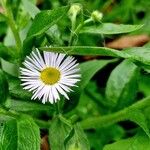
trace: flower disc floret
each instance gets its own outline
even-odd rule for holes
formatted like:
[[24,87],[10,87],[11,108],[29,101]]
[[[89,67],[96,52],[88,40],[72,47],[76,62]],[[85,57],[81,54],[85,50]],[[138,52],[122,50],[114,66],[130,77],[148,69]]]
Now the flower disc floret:
[[41,73],[40,77],[43,82],[48,85],[53,85],[59,81],[60,79],[60,71],[58,69],[51,67],[47,67],[49,68],[45,68],[45,69],[41,71]]

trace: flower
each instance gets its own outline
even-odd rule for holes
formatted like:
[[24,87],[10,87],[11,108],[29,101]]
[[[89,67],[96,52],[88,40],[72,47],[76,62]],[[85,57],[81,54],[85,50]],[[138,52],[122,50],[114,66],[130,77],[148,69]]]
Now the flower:
[[79,80],[80,82],[80,77],[78,65],[79,65],[74,58],[75,57],[69,56],[67,58],[65,54],[61,54],[50,52],[48,52],[44,51],[42,56],[40,53],[38,49],[36,49],[30,54],[31,55],[26,57],[25,61],[23,63],[24,67],[20,67],[20,78],[23,83],[22,82],[23,89],[30,90],[33,94],[33,95],[31,99],[37,99],[35,98],[41,99],[44,104],[48,101],[51,103],[57,102],[57,100],[60,100],[60,95],[62,95],[67,99],[69,99],[68,95],[66,94],[71,91],[72,91],[70,87],[77,86],[75,85]]

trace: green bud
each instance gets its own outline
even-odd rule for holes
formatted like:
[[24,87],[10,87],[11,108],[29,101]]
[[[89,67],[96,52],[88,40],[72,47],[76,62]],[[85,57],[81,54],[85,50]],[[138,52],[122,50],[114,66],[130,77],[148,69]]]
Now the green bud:
[[69,17],[71,18],[73,16],[77,16],[80,12],[82,8],[80,4],[73,4],[70,8],[68,12]]
[[103,16],[104,15],[100,12],[96,10],[97,11],[93,11],[91,15],[91,19],[95,22],[100,22]]

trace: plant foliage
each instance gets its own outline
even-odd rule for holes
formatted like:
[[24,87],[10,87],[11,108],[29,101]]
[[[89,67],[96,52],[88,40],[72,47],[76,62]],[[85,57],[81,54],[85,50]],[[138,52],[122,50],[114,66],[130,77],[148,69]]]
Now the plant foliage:
[[[52,150],[129,150],[150,150],[150,119],[149,115],[150,109],[150,43],[145,46],[125,48],[121,50],[107,47],[107,41],[117,38],[123,35],[150,34],[149,23],[150,25],[150,11],[147,11],[150,5],[150,0],[143,1],[131,0],[113,1],[109,0],[105,1],[100,0],[90,1],[81,0],[63,1],[58,1],[14,0],[1,0],[0,13],[0,150],[40,150],[45,145]],[[21,67],[23,61],[36,47],[41,51],[63,53],[67,55],[72,55],[78,59],[80,68],[81,80],[77,86],[73,88],[73,92],[69,94],[70,100],[68,101],[62,96],[60,101],[54,105],[47,103],[44,106],[39,100],[31,101],[32,94],[22,88],[19,76],[19,67]],[[94,15],[96,9],[101,11]],[[125,124],[129,124],[127,128]]]

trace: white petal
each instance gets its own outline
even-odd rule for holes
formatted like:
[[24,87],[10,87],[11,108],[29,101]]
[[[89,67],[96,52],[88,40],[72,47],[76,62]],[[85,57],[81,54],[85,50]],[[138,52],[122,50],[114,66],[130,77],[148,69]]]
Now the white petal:
[[33,53],[32,53],[36,59],[42,67],[45,67],[45,64],[43,59],[38,49],[36,47],[36,51],[34,52],[33,50]]
[[39,76],[40,73],[37,71],[32,71],[24,68],[20,68],[20,73],[23,75],[31,76],[31,75],[35,76]]
[[27,55],[26,62],[27,60],[33,64],[38,68],[39,68],[39,70],[43,69],[43,68],[31,55],[30,57],[28,56]]
[[60,84],[61,82],[61,84],[73,87],[74,86],[78,86],[72,83],[61,80]]
[[77,68],[79,64],[75,64],[73,65],[70,67],[71,66],[67,66],[63,69],[60,70],[63,72],[63,73],[71,71],[75,69],[77,69]]
[[46,104],[44,103],[47,102],[48,94],[49,89],[50,88],[46,87],[43,89],[45,93],[42,95],[44,95],[42,99],[42,103]]
[[56,88],[59,92],[61,94],[65,96],[65,98],[69,100],[69,98],[65,91],[64,91],[57,83]]
[[36,66],[30,62],[28,61],[26,61],[23,63],[26,68],[31,68],[39,71],[40,69]]
[[72,60],[74,60],[74,58],[72,58],[68,59],[70,58],[66,58],[62,63],[59,68],[62,70],[68,66],[71,66],[77,62]]
[[44,52],[44,60],[47,67],[50,66],[50,53],[48,52]]
[[56,61],[56,67],[59,67],[63,60],[65,56],[65,54],[59,54],[59,55]]
[[56,101],[60,99],[58,92],[54,86],[52,86],[52,91],[55,102],[58,102]]
[[34,90],[36,91],[32,93],[34,93],[32,97],[32,99],[36,99],[38,97],[42,96],[42,90],[44,87],[44,85],[42,85],[36,90]]
[[49,97],[49,101],[52,105],[54,102],[54,100],[52,94],[52,89],[50,85],[49,90],[49,95],[48,99]]
[[61,83],[59,83],[59,85],[64,91],[68,92],[72,91],[69,87]]
[[75,69],[67,71],[63,71],[65,72],[61,74],[65,75],[63,76],[74,74],[80,71],[80,69],[78,68]]

